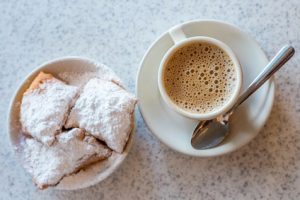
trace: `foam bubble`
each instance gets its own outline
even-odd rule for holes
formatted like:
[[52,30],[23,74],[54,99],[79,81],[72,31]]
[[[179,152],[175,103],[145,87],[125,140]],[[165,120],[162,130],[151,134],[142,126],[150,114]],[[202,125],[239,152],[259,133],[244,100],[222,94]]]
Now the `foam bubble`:
[[236,83],[236,73],[233,66],[233,63],[227,54],[217,47],[210,44],[198,43],[194,43],[190,45],[183,47],[176,52],[174,54],[167,64],[167,69],[164,73],[164,82],[167,92],[173,101],[181,107],[191,112],[203,113],[212,111],[220,107],[227,102]]

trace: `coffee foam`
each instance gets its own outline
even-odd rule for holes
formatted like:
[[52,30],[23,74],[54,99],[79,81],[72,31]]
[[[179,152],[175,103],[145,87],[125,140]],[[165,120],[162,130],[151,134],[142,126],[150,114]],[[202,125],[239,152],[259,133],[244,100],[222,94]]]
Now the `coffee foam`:
[[194,42],[194,43],[184,46],[177,50],[167,62],[163,74],[164,84],[167,93],[173,102],[186,111],[194,113],[209,113],[218,110],[229,101],[233,93],[237,83],[237,74],[233,63],[229,56],[221,49],[214,45],[206,43]]

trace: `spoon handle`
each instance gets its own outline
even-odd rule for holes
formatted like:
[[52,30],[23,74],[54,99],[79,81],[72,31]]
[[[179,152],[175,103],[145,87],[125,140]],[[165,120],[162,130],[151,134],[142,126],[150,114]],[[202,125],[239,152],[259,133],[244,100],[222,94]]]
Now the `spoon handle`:
[[228,113],[230,113],[233,111],[241,104],[252,94],[261,86],[278,70],[294,55],[295,51],[293,47],[288,45],[286,45],[279,51],[267,65],[263,70],[254,80],[247,89],[248,90],[244,91],[237,101]]

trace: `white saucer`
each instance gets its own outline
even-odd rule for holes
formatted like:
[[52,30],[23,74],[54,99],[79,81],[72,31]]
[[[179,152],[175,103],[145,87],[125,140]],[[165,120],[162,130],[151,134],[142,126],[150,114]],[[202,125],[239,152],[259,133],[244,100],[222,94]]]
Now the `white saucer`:
[[[192,120],[181,116],[168,108],[161,99],[158,89],[157,82],[158,70],[160,62],[164,54],[173,44],[173,43],[167,31],[159,37],[150,47],[142,60],[137,77],[136,87],[136,91],[139,102],[139,109],[146,123],[151,131],[158,139],[171,148],[177,151],[188,155],[204,157],[222,155],[236,150],[251,141],[257,135],[269,116],[273,104],[275,85],[272,79],[266,83],[243,104],[233,116],[231,122],[231,131],[229,137],[221,144],[214,148],[206,150],[197,150],[192,147],[190,143],[191,136],[197,121]],[[212,20],[203,20],[184,23],[182,28],[187,37],[200,36],[207,36],[215,38],[222,41],[232,48],[239,60],[243,71],[243,89],[245,89],[266,65],[268,61],[265,54],[257,43],[245,33],[234,26],[224,22]]]

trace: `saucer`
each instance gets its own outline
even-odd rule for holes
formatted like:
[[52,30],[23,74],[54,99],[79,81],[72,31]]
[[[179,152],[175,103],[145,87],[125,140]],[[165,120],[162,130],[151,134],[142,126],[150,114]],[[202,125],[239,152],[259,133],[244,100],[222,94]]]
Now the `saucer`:
[[[257,135],[269,116],[273,103],[274,98],[275,86],[273,79],[268,81],[256,92],[240,106],[236,112],[232,115],[230,123],[230,134],[221,144],[214,148],[203,150],[198,150],[193,148],[190,141],[192,133],[198,122],[198,121],[187,118],[180,115],[169,109],[161,98],[158,88],[158,69],[161,61],[164,55],[167,51],[174,44],[168,32],[164,32],[148,49],[141,62],[138,73],[136,83],[136,93],[139,100],[139,109],[145,121],[152,133],[162,142],[172,149],[184,154],[193,156],[206,157],[217,156],[232,152],[247,144]],[[201,36],[206,36],[218,39],[228,45],[234,51],[240,62],[243,74],[243,84],[242,91],[246,89],[249,85],[268,63],[268,59],[256,41],[233,25],[221,21],[211,20],[199,20],[189,22],[182,24],[182,30],[188,37]]]

